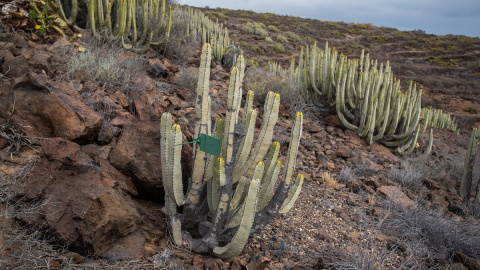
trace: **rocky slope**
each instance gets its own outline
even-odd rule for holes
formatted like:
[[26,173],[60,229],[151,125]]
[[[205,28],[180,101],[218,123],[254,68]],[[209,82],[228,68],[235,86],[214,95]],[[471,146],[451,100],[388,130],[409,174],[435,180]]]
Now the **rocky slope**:
[[[479,222],[465,213],[457,190],[463,162],[465,139],[449,132],[436,132],[436,141],[429,160],[419,163],[411,163],[396,156],[380,144],[367,145],[352,132],[342,128],[334,115],[322,116],[312,107],[304,119],[304,130],[296,166],[306,177],[300,197],[290,212],[277,218],[261,233],[253,235],[241,255],[229,262],[172,247],[169,243],[165,216],[162,211],[163,197],[159,149],[159,120],[162,112],[170,111],[181,126],[185,141],[192,141],[195,94],[185,80],[198,72],[199,50],[180,66],[152,51],[143,56],[121,51],[119,58],[136,60],[141,71],[131,80],[135,83],[121,91],[110,85],[101,86],[90,75],[80,71],[66,76],[69,58],[82,44],[64,39],[33,40],[30,32],[11,33],[7,29],[0,37],[2,72],[0,91],[1,157],[2,210],[1,221],[4,229],[0,237],[0,262],[7,267],[23,267],[35,264],[45,268],[96,269],[185,269],[322,269],[329,266],[354,265],[371,269],[424,268],[479,269]],[[235,11],[213,10],[211,16],[225,15],[233,40],[261,48],[260,53],[276,61],[287,61],[299,51],[302,42],[291,42],[285,46],[292,54],[279,55],[254,35],[240,32],[241,18],[252,20],[260,18],[270,25],[277,21],[287,29],[336,46],[359,43],[379,60],[390,60],[395,73],[404,78],[419,78],[428,90],[427,100],[436,98],[432,89],[437,89],[443,96],[461,99],[460,103],[443,102],[452,111],[463,115],[463,102],[479,103],[471,93],[479,83],[478,70],[467,67],[478,60],[480,41],[466,38],[472,45],[462,45],[449,57],[464,57],[457,67],[436,67],[425,59],[429,54],[415,46],[406,61],[405,38],[388,31],[388,42],[377,44],[370,35],[341,32],[359,27],[342,23],[307,21],[302,19]],[[218,62],[212,62],[211,90],[216,109],[213,117],[224,116],[229,69]],[[20,231],[32,236],[38,230],[51,244],[64,245],[64,249],[29,244],[44,252],[38,255],[15,237]],[[286,152],[285,138],[291,125],[289,105],[281,106],[275,137],[282,143],[282,153]],[[190,175],[192,148],[184,145],[182,155],[185,183]],[[444,38],[411,32],[412,39],[432,40]],[[259,54],[246,49],[247,60],[261,62]],[[366,31],[379,36],[385,30],[361,26]],[[18,213],[14,220],[6,219],[6,209]],[[442,79],[442,87],[429,86]],[[86,50],[104,50],[93,45]],[[468,123],[478,121],[468,114]],[[260,109],[263,105],[257,100],[254,105]],[[337,29],[343,36],[335,36]],[[456,227],[463,229],[452,233]]]

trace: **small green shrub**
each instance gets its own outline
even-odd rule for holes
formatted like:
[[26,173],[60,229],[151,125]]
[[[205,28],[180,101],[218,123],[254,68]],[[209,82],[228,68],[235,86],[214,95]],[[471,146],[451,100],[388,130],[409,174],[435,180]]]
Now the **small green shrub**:
[[273,42],[272,38],[268,37],[266,37],[265,40],[267,42]]
[[476,108],[469,106],[465,107],[464,106],[463,111],[473,114],[476,114],[477,112]]
[[370,35],[371,33],[369,31],[360,29],[351,29],[347,31],[352,34],[363,35]]
[[247,24],[242,27],[242,31],[246,32],[246,33],[259,35],[263,37],[264,37],[268,36],[268,32],[263,28],[264,24],[261,24],[248,22]]
[[279,30],[276,26],[272,25],[270,25],[266,28],[269,30],[276,33],[280,31]]
[[274,46],[273,44],[273,49],[279,53],[284,53],[285,51],[284,47],[282,46],[284,45],[279,44],[275,44]]
[[383,36],[371,36],[372,39],[378,43],[383,43],[387,41],[388,41],[388,37],[381,35]]
[[459,51],[462,49],[460,47],[452,45],[453,46],[449,46],[448,45],[447,50],[452,51]]
[[278,41],[282,43],[288,43],[288,39],[285,37],[281,35],[279,35],[276,37],[277,41]]
[[300,42],[302,40],[300,36],[299,37],[296,33],[289,31],[284,33],[286,34],[285,35],[291,39],[297,42]]
[[255,31],[253,27],[253,26],[248,23],[246,25],[242,26],[241,30],[242,28],[242,32],[243,31],[249,34],[254,34],[255,32]]
[[459,62],[460,62],[464,59],[456,58],[458,59],[449,59],[448,61],[444,61],[439,58],[435,56],[430,56],[429,58],[429,62],[432,64],[439,66],[457,66]]
[[363,46],[357,44],[349,43],[347,45],[352,48],[355,49],[363,49]]
[[332,32],[331,32],[335,38],[345,38],[345,35],[339,31],[337,30]]

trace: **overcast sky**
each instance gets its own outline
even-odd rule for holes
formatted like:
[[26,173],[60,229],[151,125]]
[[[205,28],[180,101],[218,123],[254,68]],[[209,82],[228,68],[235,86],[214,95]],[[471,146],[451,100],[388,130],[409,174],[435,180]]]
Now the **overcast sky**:
[[480,0],[237,0],[233,1],[221,0],[179,0],[180,4],[201,7],[209,6],[210,8],[221,7],[235,10],[239,9],[274,13],[280,15],[286,15],[317,19],[361,23],[372,23],[378,26],[392,27],[401,30],[409,30],[420,29],[429,34],[443,35],[447,34],[464,35],[475,37],[480,37]]

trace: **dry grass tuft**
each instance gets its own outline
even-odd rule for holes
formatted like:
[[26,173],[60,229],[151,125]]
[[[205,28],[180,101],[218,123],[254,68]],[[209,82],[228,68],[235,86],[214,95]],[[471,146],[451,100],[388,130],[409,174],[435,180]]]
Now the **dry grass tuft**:
[[329,172],[325,171],[324,171],[321,176],[324,184],[330,189],[336,189],[338,185],[337,179],[336,181],[332,176],[331,176]]

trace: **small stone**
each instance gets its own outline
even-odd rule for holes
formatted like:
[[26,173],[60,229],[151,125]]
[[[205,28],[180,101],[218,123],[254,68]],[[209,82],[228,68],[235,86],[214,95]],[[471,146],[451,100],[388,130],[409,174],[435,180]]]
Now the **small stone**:
[[66,260],[67,260],[75,264],[80,264],[84,263],[85,259],[85,258],[77,253],[73,252],[68,252],[62,255]]
[[193,256],[192,260],[192,264],[195,268],[196,269],[204,269],[205,265],[205,260],[202,258],[198,256]]

